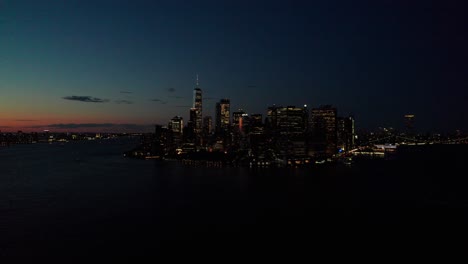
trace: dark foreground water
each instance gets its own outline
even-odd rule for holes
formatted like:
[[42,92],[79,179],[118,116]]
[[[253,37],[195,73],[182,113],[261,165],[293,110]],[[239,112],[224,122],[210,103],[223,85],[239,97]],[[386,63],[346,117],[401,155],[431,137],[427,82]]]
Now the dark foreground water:
[[376,161],[360,163],[352,167],[338,166],[303,169],[193,168],[175,164],[122,158],[121,152],[133,148],[133,141],[106,141],[43,145],[25,145],[0,149],[0,256],[70,255],[94,255],[111,256],[129,255],[168,256],[172,258],[216,257],[221,261],[236,257],[263,257],[314,258],[318,255],[367,255],[377,252],[382,256],[420,252],[426,254],[445,248],[456,251],[467,249],[466,228],[468,217],[468,186],[465,148],[426,150],[406,153],[396,161]]

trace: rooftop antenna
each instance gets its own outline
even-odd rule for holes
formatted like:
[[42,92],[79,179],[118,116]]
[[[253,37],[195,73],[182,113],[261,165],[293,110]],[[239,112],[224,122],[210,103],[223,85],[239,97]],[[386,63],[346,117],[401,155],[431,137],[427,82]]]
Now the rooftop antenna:
[[196,76],[196,86],[198,89],[199,85],[199,82],[198,73]]

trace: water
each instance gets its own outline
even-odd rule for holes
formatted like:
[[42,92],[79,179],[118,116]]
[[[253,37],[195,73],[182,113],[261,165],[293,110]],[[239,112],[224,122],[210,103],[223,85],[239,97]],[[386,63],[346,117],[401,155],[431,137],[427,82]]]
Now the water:
[[[123,158],[122,152],[132,148],[135,143],[130,140],[104,140],[93,142],[23,145],[0,149],[0,256],[69,255],[94,255],[117,256],[121,255],[176,256],[185,255],[194,256],[267,255],[271,253],[306,257],[311,250],[319,252],[361,248],[413,250],[415,244],[430,246],[446,244],[435,238],[450,231],[460,237],[464,234],[468,211],[467,180],[456,173],[466,165],[460,160],[452,164],[444,160],[442,165],[433,162],[427,165],[425,160],[375,161],[351,167],[339,166],[335,167],[262,169],[236,168],[202,168],[186,167],[174,162],[164,163]],[[435,172],[436,176],[429,176],[429,172]],[[398,243],[389,242],[396,238]]]

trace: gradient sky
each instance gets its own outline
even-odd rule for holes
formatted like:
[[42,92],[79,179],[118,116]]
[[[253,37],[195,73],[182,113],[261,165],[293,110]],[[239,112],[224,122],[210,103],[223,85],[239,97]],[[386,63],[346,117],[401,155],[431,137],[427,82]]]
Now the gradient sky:
[[422,130],[451,131],[455,129],[468,130],[468,115],[466,106],[468,73],[468,26],[467,11],[462,1],[208,1],[29,0],[0,0],[0,130],[35,130],[49,128],[57,130],[98,129],[140,129],[156,123],[164,124],[175,115],[188,116],[196,74],[200,75],[200,85],[204,94],[204,114],[214,115],[214,103],[222,97],[231,98],[232,110],[242,108],[250,113],[265,113],[268,105],[308,105],[312,107],[325,104],[337,105],[340,115],[354,114],[359,128],[375,128],[379,126],[402,127],[404,113],[416,114],[416,127]]

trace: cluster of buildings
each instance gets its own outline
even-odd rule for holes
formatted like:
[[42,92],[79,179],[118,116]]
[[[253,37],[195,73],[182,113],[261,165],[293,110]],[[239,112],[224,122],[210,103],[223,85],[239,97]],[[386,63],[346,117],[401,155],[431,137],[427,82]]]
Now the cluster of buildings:
[[45,131],[39,133],[37,132],[26,133],[20,130],[15,133],[7,132],[9,133],[2,133],[0,130],[0,146],[6,147],[14,145],[23,144],[45,143],[60,142],[76,141],[83,140],[94,140],[103,139],[114,138],[127,135],[126,134],[96,133],[52,133],[48,130],[43,130]]
[[310,162],[310,158],[325,157],[330,157],[340,152],[351,150],[355,143],[355,126],[353,116],[339,117],[336,108],[328,105],[310,109],[305,105],[300,107],[275,105],[268,107],[266,117],[259,113],[248,113],[241,109],[232,112],[230,99],[225,98],[216,103],[215,117],[203,116],[203,95],[198,83],[193,91],[193,105],[190,109],[189,120],[185,120],[180,116],[173,117],[166,126],[156,125],[154,134],[146,136],[140,150],[133,152],[137,155],[172,158],[181,156],[186,158],[197,157],[197,153],[204,152],[203,158],[207,157],[206,153],[225,153],[232,160],[238,162],[277,162],[301,164]]
[[35,143],[39,141],[40,135],[37,133],[24,133],[21,131],[16,132],[18,133],[2,133],[0,130],[0,146],[7,146],[19,144],[30,144]]

